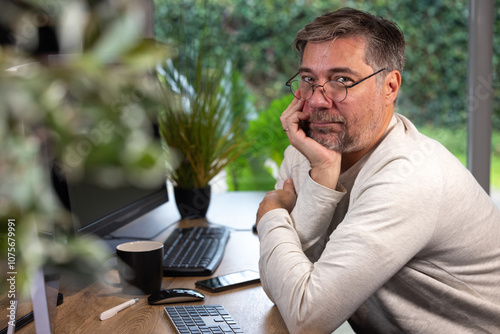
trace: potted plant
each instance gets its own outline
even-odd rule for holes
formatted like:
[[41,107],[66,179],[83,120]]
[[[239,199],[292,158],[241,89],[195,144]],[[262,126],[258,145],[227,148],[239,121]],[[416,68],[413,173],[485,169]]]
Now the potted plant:
[[174,194],[178,208],[182,218],[205,217],[210,202],[211,192],[211,181],[242,153],[251,144],[245,136],[246,117],[249,109],[245,103],[246,91],[238,73],[232,69],[231,61],[224,55],[224,51],[218,53],[210,49],[210,35],[206,29],[199,41],[190,41],[180,38],[179,53],[176,59],[168,59],[158,66],[157,70],[163,93],[163,99],[159,119],[160,132],[163,139],[168,171],[168,177],[174,186]]

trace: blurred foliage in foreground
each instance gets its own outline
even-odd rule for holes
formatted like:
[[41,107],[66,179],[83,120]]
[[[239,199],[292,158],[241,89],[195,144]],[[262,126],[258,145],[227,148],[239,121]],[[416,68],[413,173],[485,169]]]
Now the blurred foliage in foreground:
[[[106,254],[92,238],[71,238],[72,220],[60,204],[51,184],[50,167],[69,179],[79,179],[89,172],[96,181],[111,187],[128,182],[146,187],[165,179],[161,149],[153,139],[151,116],[156,117],[153,108],[156,98],[155,80],[147,74],[166,54],[165,50],[143,40],[138,11],[126,1],[101,2],[89,1],[58,2],[52,13],[37,7],[11,1],[2,3],[0,24],[12,30],[0,51],[0,218],[0,262],[3,275],[16,270],[18,293],[25,293],[27,280],[42,264],[56,266],[80,277],[98,274],[102,258]],[[37,50],[38,33],[49,26],[54,28],[58,38],[60,50],[72,56],[51,58]],[[38,232],[46,232],[50,239],[38,238]],[[7,280],[0,278],[0,284],[5,284]]]

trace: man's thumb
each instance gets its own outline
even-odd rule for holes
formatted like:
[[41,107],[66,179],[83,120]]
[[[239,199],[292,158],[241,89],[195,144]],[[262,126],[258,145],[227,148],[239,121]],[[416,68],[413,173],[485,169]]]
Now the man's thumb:
[[283,187],[283,190],[288,191],[295,192],[293,181],[290,177],[289,179],[285,180]]

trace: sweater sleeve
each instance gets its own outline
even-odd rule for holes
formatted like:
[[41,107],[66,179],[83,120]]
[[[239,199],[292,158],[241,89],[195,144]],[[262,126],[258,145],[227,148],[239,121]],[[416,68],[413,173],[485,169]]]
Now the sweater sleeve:
[[[319,258],[314,254],[324,247],[326,240],[326,234],[337,205],[346,193],[345,187],[339,185],[340,191],[334,190],[323,186],[317,183],[310,177],[308,172],[304,173],[310,169],[306,160],[295,150],[290,147],[286,150],[284,162],[280,168],[280,171],[276,185],[276,189],[281,189],[285,180],[289,178],[293,179],[297,196],[297,201],[293,210],[287,220],[296,232],[298,236],[302,249],[310,258]],[[299,166],[299,171],[294,171],[292,166]]]
[[[294,211],[291,218],[285,210],[272,210],[262,217],[258,227],[261,246],[260,271],[264,290],[277,305],[290,333],[329,333],[339,326],[370,296],[400,269],[427,244],[432,235],[436,213],[432,207],[433,196],[425,196],[417,189],[424,180],[399,180],[392,178],[393,168],[388,166],[379,176],[367,177],[360,188],[352,193],[349,211],[342,222],[330,236],[324,248],[316,250],[321,253],[317,262],[312,263],[304,252],[302,243],[314,242],[324,227],[319,225],[317,232],[304,231],[318,223],[318,219],[331,208],[324,209],[332,202],[298,202],[297,206],[303,206],[296,217]],[[435,189],[426,189],[427,194],[440,196],[438,183]],[[307,180],[304,186],[304,195],[310,196],[318,189],[308,190]],[[302,223],[305,228],[300,233]]]
[[327,240],[327,230],[331,223],[337,205],[345,194],[345,189],[342,193],[320,185],[308,177],[304,183],[298,196],[296,205],[291,213],[291,221],[301,243],[302,249],[310,259],[316,259],[319,257],[317,252],[321,252],[324,247]]

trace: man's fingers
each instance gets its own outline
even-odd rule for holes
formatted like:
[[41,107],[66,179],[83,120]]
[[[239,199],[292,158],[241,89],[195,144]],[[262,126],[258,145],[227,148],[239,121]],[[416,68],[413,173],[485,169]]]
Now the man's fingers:
[[289,118],[298,111],[302,111],[303,106],[304,102],[297,99],[293,99],[293,100],[287,108],[282,114],[280,118],[281,123],[284,130],[285,130],[292,124],[289,124]]
[[283,190],[294,193],[295,195],[295,190],[292,178],[285,180],[283,187]]

